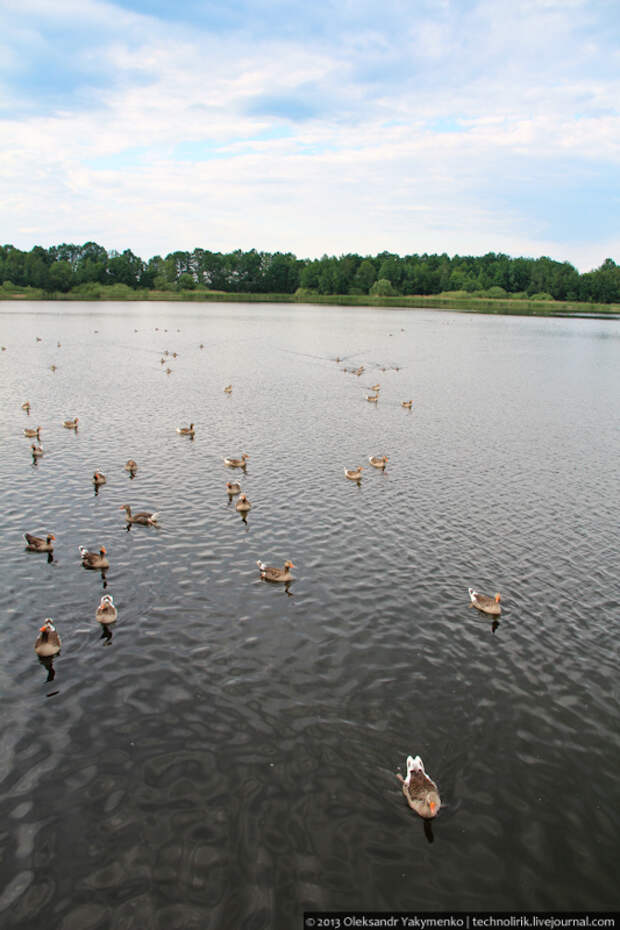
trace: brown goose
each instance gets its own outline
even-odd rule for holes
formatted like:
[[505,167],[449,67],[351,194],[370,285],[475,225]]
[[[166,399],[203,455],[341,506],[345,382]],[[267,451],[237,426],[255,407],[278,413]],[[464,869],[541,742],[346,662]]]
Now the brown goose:
[[25,401],[21,406],[21,409],[25,410],[29,415],[31,407],[31,406],[29,401]]
[[138,466],[134,459],[129,459],[125,464],[124,469],[129,472],[136,473]]
[[412,408],[413,400],[409,400],[407,401],[401,402],[401,406],[405,408],[410,409]]
[[99,551],[100,552],[88,552],[84,546],[78,546],[82,563],[85,568],[98,570],[109,568],[109,561],[106,554],[107,550],[103,545]]
[[498,592],[494,598],[480,594],[470,587],[468,590],[471,603],[467,606],[475,607],[482,612],[494,616],[499,616],[501,612],[500,602],[501,598]]
[[156,512],[139,512],[135,514],[132,514],[130,505],[125,504],[118,509],[126,511],[126,520],[127,524],[153,525],[157,525],[157,522],[159,514]]
[[116,622],[118,614],[117,609],[114,604],[112,595],[104,595],[101,599],[96,612],[96,620],[104,625],[108,625]]
[[67,429],[78,430],[78,417],[76,417],[72,419],[67,419],[63,421],[63,426]]
[[41,446],[34,443],[31,446],[32,455],[34,459],[41,456],[45,453],[44,452]]
[[224,388],[224,392],[228,394],[231,394],[232,392],[232,385],[229,385]]
[[263,562],[259,561],[256,563],[259,568],[262,579],[274,582],[289,582],[294,580],[289,569],[296,566],[290,560],[286,560],[283,568],[279,568],[268,566]]
[[189,427],[177,427],[176,432],[181,435],[185,435],[193,438],[195,434],[194,423],[190,423]]
[[344,468],[344,473],[347,478],[354,481],[360,481],[362,477],[362,471],[364,467],[360,466],[356,469],[350,469]]
[[232,482],[228,481],[226,484],[227,493],[232,496],[241,493],[241,485],[237,482]]
[[410,807],[422,817],[426,819],[434,818],[440,810],[441,802],[437,786],[431,778],[426,774],[422,760],[418,757],[407,756],[407,776],[404,780],[400,773],[396,776],[402,784],[403,793]]
[[369,402],[373,403],[377,403],[379,398],[378,394],[374,394],[376,395],[366,395],[366,400]]
[[51,618],[46,618],[43,626],[41,627],[34,646],[35,652],[41,657],[50,657],[55,655],[60,651],[61,645],[61,640],[58,634]]
[[388,457],[386,456],[379,457],[375,456],[369,456],[369,462],[373,467],[381,469],[385,469],[386,465],[388,461]]
[[249,455],[243,454],[240,459],[229,457],[224,457],[224,462],[228,467],[239,468],[246,468],[247,459],[249,459]]
[[107,477],[97,470],[93,474],[93,485],[98,486],[105,484],[107,481]]
[[41,427],[39,426],[36,428],[24,428],[24,436],[30,438],[36,438],[40,440],[40,433]]
[[29,551],[46,552],[53,552],[53,541],[55,540],[55,536],[50,533],[45,538],[32,535],[28,533],[24,533],[24,537],[27,543],[26,547]]
[[247,498],[245,494],[241,494],[239,499],[236,504],[235,507],[238,512],[248,512],[251,508],[251,504]]

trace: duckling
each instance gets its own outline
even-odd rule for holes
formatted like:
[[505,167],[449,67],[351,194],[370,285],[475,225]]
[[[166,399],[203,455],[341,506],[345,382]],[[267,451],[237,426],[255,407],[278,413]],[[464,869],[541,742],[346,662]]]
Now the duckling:
[[31,407],[30,403],[31,402],[27,401],[21,405],[21,409],[25,410],[28,414],[30,413]]
[[24,428],[24,436],[28,438],[35,438],[40,440],[40,432],[41,428],[39,425],[36,429],[32,428]]
[[500,605],[501,598],[498,592],[494,598],[480,594],[470,587],[468,590],[471,602],[468,606],[475,607],[479,610],[489,615],[498,616],[502,613]]
[[78,417],[71,419],[67,419],[63,421],[63,425],[66,429],[75,430],[77,431],[78,427]]
[[410,409],[412,408],[413,400],[409,400],[407,401],[401,402],[401,406],[405,408]]
[[50,657],[59,653],[61,646],[61,639],[55,627],[51,618],[47,618],[40,630],[34,645],[35,652],[41,657]]
[[226,482],[227,493],[231,496],[241,493],[241,485],[237,482]]
[[441,802],[437,786],[431,778],[427,776],[421,757],[407,756],[407,776],[404,780],[398,772],[396,777],[402,784],[403,793],[410,807],[426,820],[436,817],[441,807]]
[[189,438],[194,438],[195,432],[194,423],[190,423],[189,427],[177,427],[176,432],[181,435],[185,435],[191,437]]
[[137,470],[138,466],[134,459],[129,459],[125,464],[124,468],[125,470],[134,474]]
[[157,521],[159,516],[158,512],[141,512],[134,514],[132,514],[130,505],[125,504],[118,509],[126,511],[126,521],[128,525],[135,523],[142,525],[157,525]]
[[289,569],[296,566],[288,559],[284,564],[283,568],[279,568],[268,566],[260,560],[256,563],[259,568],[262,579],[274,582],[289,582],[294,580]]
[[241,495],[235,506],[235,507],[238,512],[248,512],[251,508],[251,504],[247,498],[245,494],[241,494]]
[[98,486],[105,484],[107,481],[107,477],[97,470],[93,474],[93,485]]
[[232,385],[229,385],[224,388],[224,392],[228,394],[231,394],[232,392]]
[[35,536],[28,533],[23,533],[27,544],[26,549],[30,551],[45,552],[53,552],[53,541],[56,539],[54,535],[49,532],[45,538]]
[[106,555],[107,551],[103,545],[98,552],[88,552],[84,546],[78,546],[83,567],[96,570],[109,568],[109,561]]
[[356,469],[350,469],[344,468],[344,473],[347,478],[354,481],[360,481],[362,477],[361,473],[364,467],[360,466]]
[[227,466],[235,468],[241,468],[246,469],[246,463],[248,458],[249,460],[249,455],[243,454],[240,459],[229,457],[224,458],[224,462]]
[[31,446],[32,455],[35,459],[43,455],[44,451],[40,445],[33,443]]
[[379,457],[375,456],[370,456],[368,460],[371,465],[372,466],[379,469],[385,469],[388,462],[388,457],[386,456]]
[[104,625],[108,625],[116,622],[118,614],[117,609],[114,604],[112,595],[104,595],[101,599],[98,607],[96,611],[96,620]]

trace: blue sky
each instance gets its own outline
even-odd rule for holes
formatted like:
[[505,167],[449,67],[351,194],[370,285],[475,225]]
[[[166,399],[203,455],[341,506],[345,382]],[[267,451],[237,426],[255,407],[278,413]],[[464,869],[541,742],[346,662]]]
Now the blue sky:
[[360,252],[479,254],[494,251],[572,261],[581,271],[598,266],[608,256],[620,262],[620,4],[615,0],[417,0],[284,2],[219,0],[117,0],[0,0],[0,241],[21,247],[93,240],[110,249],[130,248],[144,258],[182,248],[289,250],[301,257]]

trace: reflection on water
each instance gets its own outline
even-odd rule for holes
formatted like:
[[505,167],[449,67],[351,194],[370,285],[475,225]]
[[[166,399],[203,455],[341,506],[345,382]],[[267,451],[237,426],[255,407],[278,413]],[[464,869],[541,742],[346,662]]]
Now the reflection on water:
[[[480,317],[438,312],[241,305],[0,303],[3,456],[0,461],[3,720],[0,919],[19,929],[91,927],[297,927],[304,909],[614,909],[617,905],[615,862],[619,849],[617,659],[610,636],[620,605],[615,542],[618,524],[618,324],[612,321]],[[446,803],[432,826],[409,810],[394,774],[408,754],[424,757]],[[53,615],[63,635],[62,657],[40,663],[32,648],[43,617]],[[93,619],[93,602],[111,581],[122,610],[113,632]],[[502,622],[468,609],[471,586],[502,594]],[[21,534],[50,527],[56,538],[53,558],[29,557]],[[126,528],[120,513],[130,479],[132,509],[159,514],[158,527]],[[80,571],[76,550],[82,542],[108,550],[109,570]],[[293,584],[263,583],[256,561],[295,564]],[[238,518],[226,484],[237,476],[253,508]],[[373,455],[389,456],[386,471],[368,466],[357,483],[342,473]],[[22,428],[41,423],[46,454],[36,462]],[[224,458],[250,453],[246,470],[227,468]],[[175,427],[195,421],[195,438],[182,442]],[[80,417],[77,436],[61,425],[68,414]],[[92,494],[94,469],[103,471],[108,482]],[[379,383],[378,403],[363,399]]]

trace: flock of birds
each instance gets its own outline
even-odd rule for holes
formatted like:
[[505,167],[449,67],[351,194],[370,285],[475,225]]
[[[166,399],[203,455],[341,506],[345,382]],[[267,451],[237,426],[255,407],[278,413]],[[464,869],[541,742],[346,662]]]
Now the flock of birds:
[[[407,777],[396,774],[408,805],[426,821],[436,817],[441,807],[441,801],[437,784],[427,775],[421,757],[408,756],[406,762]],[[51,617],[47,617],[38,632],[34,647],[35,652],[47,666],[51,679],[53,672],[51,661],[61,650],[61,638]],[[288,558],[281,567],[270,566],[260,560],[256,562],[262,580],[289,585],[294,579],[290,570],[296,566]],[[111,594],[104,594],[95,610],[95,619],[102,627],[104,636],[111,637],[109,629],[117,620],[118,612]],[[470,599],[469,606],[495,618],[501,614],[499,593],[492,597],[480,593],[470,587],[468,591]],[[102,577],[110,565],[105,546],[96,551],[90,551],[79,545],[80,560],[84,568],[102,571]],[[135,524],[146,526],[158,526],[159,513],[142,511],[134,514],[129,503],[119,507],[124,511],[128,531]],[[55,537],[52,532],[40,537],[25,532],[26,550],[47,553],[51,561]],[[235,507],[243,519],[252,506],[238,481],[226,481],[226,488],[229,498],[238,497]],[[227,467],[245,471],[249,455],[244,453],[240,458],[226,457],[223,461]],[[387,455],[368,457],[370,467],[385,470],[389,460]],[[344,468],[345,477],[360,484],[364,465],[356,468]],[[178,434],[193,440],[196,432],[194,423],[176,428]],[[108,481],[102,472],[95,470],[92,481],[96,491]],[[40,440],[41,426],[24,429],[24,437]],[[370,388],[374,393],[365,397],[368,402],[378,403],[381,384],[375,384]],[[31,451],[34,465],[44,453],[43,448],[33,441]],[[79,420],[77,416],[63,421],[64,428],[78,432]],[[132,479],[139,468],[135,460],[129,459],[124,467]],[[342,369],[360,377],[364,371],[364,365],[354,369]],[[400,401],[403,408],[412,410],[413,400]],[[27,400],[21,408],[30,416],[31,404]],[[226,394],[232,394],[232,384],[223,388]]]

